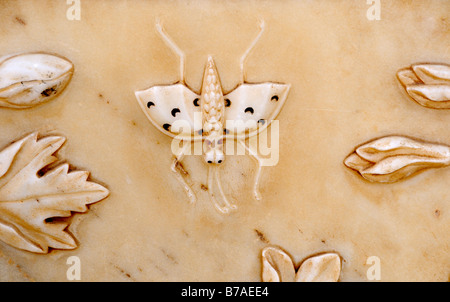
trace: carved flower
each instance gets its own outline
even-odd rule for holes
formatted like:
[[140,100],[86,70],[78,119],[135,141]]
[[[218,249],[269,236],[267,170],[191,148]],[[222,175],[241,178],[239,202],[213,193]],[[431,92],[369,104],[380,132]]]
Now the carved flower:
[[421,105],[426,107],[438,109],[450,109],[450,66],[442,64],[416,64],[408,68],[398,71],[397,75],[398,79],[405,89],[409,96]]
[[448,146],[424,142],[400,136],[388,136],[371,141],[359,147],[351,154],[346,158],[344,162],[346,166],[357,171],[367,180],[384,183],[392,183],[407,177],[415,173],[428,168],[436,168],[446,166],[450,164],[450,149]]
[[66,59],[60,56],[43,53],[25,53],[27,54],[11,55],[0,59],[0,107],[14,108],[18,109],[29,108],[48,101],[60,94],[71,80],[74,68],[72,63]]
[[58,160],[53,154],[60,149],[66,138],[59,136],[51,136],[38,139],[38,134],[34,133],[8,146],[0,152],[0,239],[8,244],[17,248],[36,253],[47,253],[49,248],[64,249],[74,249],[77,245],[75,240],[66,230],[69,224],[66,218],[71,216],[73,212],[87,212],[87,205],[105,198],[109,193],[107,189],[100,185],[87,180],[89,173],[84,171],[69,172],[69,164],[62,164],[50,169],[49,165]]
[[340,276],[341,268],[341,260],[339,255],[335,253],[326,253],[310,257],[303,261],[297,269],[296,269],[290,256],[280,249],[275,247],[268,247],[263,249],[262,254],[262,281],[264,282],[337,282]]

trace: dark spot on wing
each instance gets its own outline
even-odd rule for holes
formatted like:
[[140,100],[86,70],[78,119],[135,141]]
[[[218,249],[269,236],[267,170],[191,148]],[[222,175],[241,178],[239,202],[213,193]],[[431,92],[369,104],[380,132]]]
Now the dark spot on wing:
[[172,109],[171,113],[174,118],[176,115],[176,114],[181,112],[179,108],[175,108],[173,109]]
[[148,102],[147,105],[148,108],[152,107],[150,106],[155,106],[154,102]]
[[245,113],[250,112],[252,114],[254,114],[254,109],[251,107],[247,107],[244,111]]
[[226,134],[229,134],[229,130],[225,128],[224,130],[223,128],[223,132]]
[[199,106],[200,106],[199,102],[199,98],[196,98],[193,102],[194,106],[198,107]]
[[163,127],[166,131],[170,131],[169,130],[171,126],[171,125],[166,123],[166,124],[163,125]]
[[201,129],[197,131],[198,135],[202,135],[203,133],[203,129]]
[[228,99],[225,99],[225,107],[230,107],[231,103],[232,102]]
[[280,98],[276,95],[272,96],[271,100],[273,100],[278,101],[279,99]]
[[260,124],[264,125],[266,121],[264,119],[260,119],[259,121],[258,119],[258,123],[262,123]]

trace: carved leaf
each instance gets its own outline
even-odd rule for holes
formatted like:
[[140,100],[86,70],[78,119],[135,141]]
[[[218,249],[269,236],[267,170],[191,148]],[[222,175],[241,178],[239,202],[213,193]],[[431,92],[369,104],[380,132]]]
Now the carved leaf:
[[60,94],[65,88],[70,81],[74,70],[73,64],[66,59],[59,56],[43,53],[29,53],[9,56],[0,59],[0,107],[14,108],[18,109],[29,108],[48,101]]
[[424,142],[400,136],[388,136],[371,141],[359,147],[345,159],[344,164],[348,167],[357,171],[367,180],[384,183],[392,183],[407,177],[415,173],[428,168],[436,168],[446,166],[450,164],[450,149],[448,146]]
[[450,66],[443,64],[416,64],[401,70],[397,74],[397,78],[403,86],[410,97],[423,106],[438,109],[450,109]]
[[301,264],[299,269],[296,275],[295,282],[337,282],[340,276],[341,268],[341,260],[338,254],[334,253],[328,253],[320,255],[311,257],[307,259]]
[[294,265],[290,257],[283,251],[277,248],[272,247],[268,247],[262,250],[262,278],[263,282],[290,282],[294,281],[295,275],[295,270]]
[[0,152],[0,239],[5,242],[17,248],[37,253],[47,253],[49,248],[64,249],[74,249],[77,245],[75,240],[66,230],[70,222],[62,218],[71,216],[72,212],[83,212],[87,211],[86,205],[96,202],[106,197],[109,193],[107,189],[100,185],[87,180],[89,173],[84,171],[69,172],[69,164],[61,164],[52,169],[43,171],[58,159],[52,155],[59,149],[65,141],[65,137],[55,136],[44,137],[38,140],[38,134],[34,133],[12,144]]

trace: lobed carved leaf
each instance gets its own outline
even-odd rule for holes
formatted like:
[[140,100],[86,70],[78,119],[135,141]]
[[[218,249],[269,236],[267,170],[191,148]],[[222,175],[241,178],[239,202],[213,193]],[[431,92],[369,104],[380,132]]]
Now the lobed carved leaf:
[[398,80],[403,86],[410,97],[422,106],[438,109],[450,109],[450,66],[443,64],[416,64],[408,68],[398,71],[397,76]]
[[59,136],[51,136],[38,139],[38,134],[34,133],[12,144],[0,152],[0,239],[10,245],[23,250],[38,253],[47,253],[49,248],[62,249],[72,249],[78,246],[76,241],[66,230],[69,224],[68,220],[60,219],[72,216],[72,212],[87,212],[87,205],[102,200],[110,193],[103,186],[87,180],[89,173],[85,171],[79,171],[69,172],[69,164],[61,164],[41,175],[42,171],[58,159],[52,155],[60,149],[66,138]]
[[48,101],[54,98],[62,92],[70,81],[74,70],[73,64],[68,60],[62,57],[55,55],[43,53],[26,53],[24,54],[12,55],[4,57],[0,59],[0,107],[14,108],[19,109],[30,108]]
[[336,253],[327,253],[307,258],[296,271],[294,264],[290,256],[280,249],[275,247],[268,247],[262,250],[262,282],[338,282],[341,271],[341,257]]
[[379,138],[364,144],[358,148],[345,159],[344,164],[348,167],[359,172],[361,176],[370,181],[385,183],[392,183],[408,177],[415,173],[428,168],[436,168],[449,165],[450,161],[450,149],[448,146],[425,142],[401,136],[390,136]]

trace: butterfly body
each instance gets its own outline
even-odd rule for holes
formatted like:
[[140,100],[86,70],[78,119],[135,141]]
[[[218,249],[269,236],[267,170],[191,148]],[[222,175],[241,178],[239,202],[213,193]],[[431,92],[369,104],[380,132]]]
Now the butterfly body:
[[225,103],[222,88],[217,70],[211,56],[209,56],[205,70],[203,80],[201,95],[202,130],[202,134],[205,140],[205,150],[204,157],[206,162],[209,163],[219,164],[223,162],[224,158],[223,145],[223,138],[225,115]]

